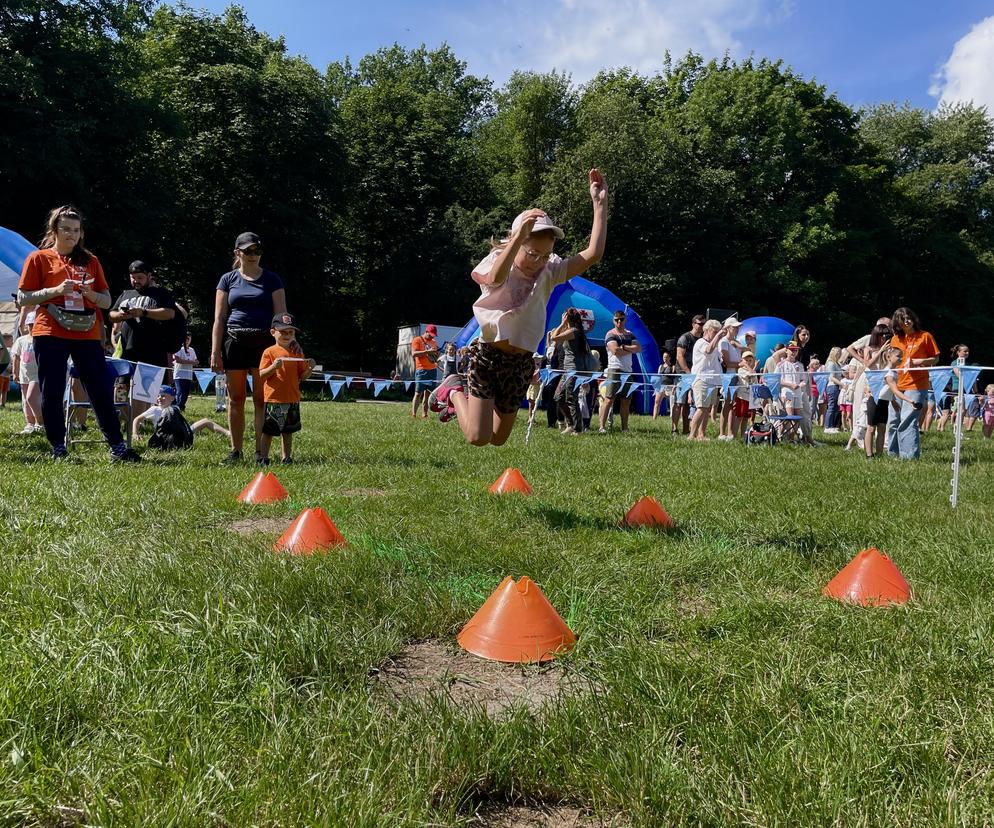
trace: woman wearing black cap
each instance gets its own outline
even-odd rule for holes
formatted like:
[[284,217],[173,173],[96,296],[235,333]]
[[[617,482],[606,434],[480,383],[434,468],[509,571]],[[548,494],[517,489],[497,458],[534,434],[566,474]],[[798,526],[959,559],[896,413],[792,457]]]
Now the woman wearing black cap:
[[232,463],[241,460],[245,421],[245,404],[247,393],[247,378],[251,372],[253,383],[254,429],[257,459],[265,411],[263,385],[258,378],[258,368],[263,351],[273,343],[269,331],[273,316],[287,312],[283,282],[278,275],[261,267],[262,241],[256,233],[246,232],[238,236],[235,243],[233,270],[223,275],[217,284],[210,367],[216,372],[224,371],[227,383],[228,411],[231,450],[225,462]]

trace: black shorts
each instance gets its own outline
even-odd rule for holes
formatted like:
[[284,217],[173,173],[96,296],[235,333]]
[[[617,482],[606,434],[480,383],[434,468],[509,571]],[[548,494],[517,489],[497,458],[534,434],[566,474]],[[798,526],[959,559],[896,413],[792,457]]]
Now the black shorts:
[[243,370],[258,369],[263,352],[269,347],[274,345],[274,339],[268,330],[243,328],[239,329],[228,328],[226,334],[223,345],[223,366],[225,370]]
[[271,436],[279,436],[283,434],[291,434],[301,430],[301,423],[299,403],[266,403],[265,410],[265,416],[262,430],[264,434]]
[[467,384],[470,395],[482,399],[493,399],[496,412],[508,415],[518,410],[534,375],[535,367],[533,354],[528,352],[510,353],[501,350],[488,343],[477,342],[470,346],[467,373]]
[[877,426],[886,425],[889,416],[890,408],[890,401],[885,399],[878,402],[871,397],[868,397],[866,403],[867,426]]

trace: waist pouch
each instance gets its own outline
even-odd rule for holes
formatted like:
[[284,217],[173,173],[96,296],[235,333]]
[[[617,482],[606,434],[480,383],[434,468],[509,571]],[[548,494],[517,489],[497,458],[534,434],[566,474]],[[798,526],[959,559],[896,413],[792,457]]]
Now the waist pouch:
[[92,329],[96,320],[96,310],[70,311],[59,305],[53,304],[44,304],[45,308],[57,324],[65,330],[75,332],[87,332]]

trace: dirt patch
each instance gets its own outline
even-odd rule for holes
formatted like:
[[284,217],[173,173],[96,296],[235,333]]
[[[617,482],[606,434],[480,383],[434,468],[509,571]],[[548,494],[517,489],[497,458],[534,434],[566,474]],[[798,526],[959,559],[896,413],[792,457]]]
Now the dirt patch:
[[472,655],[454,645],[435,641],[426,641],[411,644],[371,673],[373,684],[393,700],[418,699],[434,694],[448,696],[458,707],[482,705],[489,716],[497,715],[516,705],[523,705],[532,710],[537,710],[547,703],[568,696],[577,696],[589,687],[589,681],[567,668],[560,659],[540,665],[516,665],[486,660]]
[[385,489],[375,488],[353,488],[342,490],[342,494],[349,497],[381,497],[387,495],[387,491]]
[[275,534],[280,534],[286,529],[290,521],[282,518],[264,517],[251,517],[232,522],[228,527],[229,531],[245,536],[258,533]]
[[489,828],[621,828],[630,824],[619,815],[609,818],[601,818],[584,809],[568,806],[506,806],[479,812],[469,824]]
[[708,597],[697,594],[695,595],[681,595],[678,600],[677,605],[677,616],[682,619],[687,619],[697,617],[703,617],[712,614],[715,610],[715,605]]

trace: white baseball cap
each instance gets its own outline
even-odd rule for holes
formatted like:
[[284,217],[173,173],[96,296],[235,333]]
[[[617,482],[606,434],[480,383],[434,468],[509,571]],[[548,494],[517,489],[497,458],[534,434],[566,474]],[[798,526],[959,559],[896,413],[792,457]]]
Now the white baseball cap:
[[740,327],[742,323],[738,319],[734,317],[727,317],[722,324],[723,327]]
[[[532,233],[549,230],[553,231],[556,238],[560,240],[564,238],[564,233],[562,229],[552,223],[551,219],[546,215],[542,215],[537,218],[533,227]],[[518,230],[526,216],[531,210],[526,210],[519,214],[514,220],[511,227],[511,237]]]

